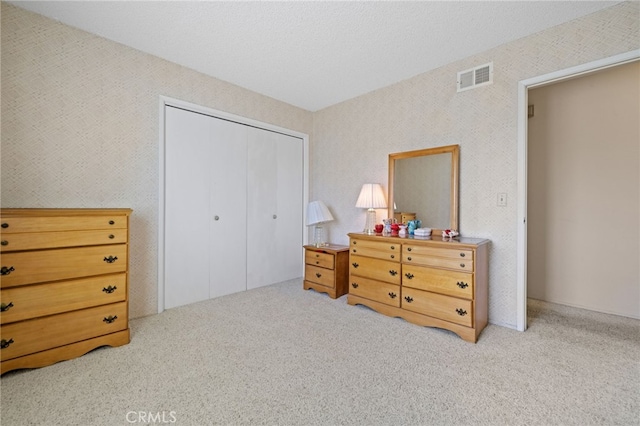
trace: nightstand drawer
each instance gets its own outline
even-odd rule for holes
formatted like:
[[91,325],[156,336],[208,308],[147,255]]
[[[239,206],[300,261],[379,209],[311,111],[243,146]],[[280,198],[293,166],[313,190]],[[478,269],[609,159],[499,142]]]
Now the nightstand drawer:
[[308,264],[330,269],[334,269],[335,265],[334,258],[335,260],[334,254],[324,253],[319,251],[315,251],[307,249],[305,252],[305,263]]
[[411,288],[403,287],[402,300],[402,308],[411,311],[469,327],[473,327],[473,302],[470,300],[466,300],[425,291],[417,290]]
[[351,275],[349,283],[349,294],[362,297],[371,300],[396,307],[400,307],[400,286]]
[[307,264],[305,267],[305,279],[328,287],[333,288],[335,283],[334,274],[334,270],[318,267],[311,265]]

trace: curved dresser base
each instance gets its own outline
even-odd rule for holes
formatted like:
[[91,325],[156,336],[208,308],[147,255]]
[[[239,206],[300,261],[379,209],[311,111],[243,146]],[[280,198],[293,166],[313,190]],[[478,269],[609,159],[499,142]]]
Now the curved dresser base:
[[12,370],[30,368],[37,368],[47,366],[62,361],[68,360],[79,357],[94,349],[104,346],[113,346],[113,347],[125,345],[130,342],[130,334],[129,329],[121,331],[55,348],[11,359],[1,362],[0,369],[0,375]]
[[482,329],[474,329],[432,317],[412,312],[404,309],[391,306],[350,294],[347,297],[348,304],[353,305],[359,304],[370,308],[381,314],[392,317],[399,317],[413,324],[430,327],[435,327],[451,331],[456,334],[464,340],[475,344]]

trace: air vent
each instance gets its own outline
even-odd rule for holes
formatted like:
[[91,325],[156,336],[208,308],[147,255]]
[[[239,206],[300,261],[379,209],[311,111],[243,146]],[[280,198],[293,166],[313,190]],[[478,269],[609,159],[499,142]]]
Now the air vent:
[[457,78],[457,91],[459,92],[486,85],[492,84],[493,80],[493,63],[489,63],[474,68],[459,72]]

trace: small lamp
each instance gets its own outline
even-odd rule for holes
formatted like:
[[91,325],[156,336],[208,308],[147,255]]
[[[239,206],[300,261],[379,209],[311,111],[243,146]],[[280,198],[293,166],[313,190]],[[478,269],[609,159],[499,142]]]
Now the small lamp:
[[373,184],[369,183],[363,185],[356,204],[356,208],[366,208],[367,209],[366,223],[363,232],[369,234],[375,234],[376,213],[374,209],[379,208],[386,208],[387,206],[385,197],[382,188],[380,184]]
[[315,225],[314,234],[314,245],[317,247],[322,247],[326,245],[324,238],[324,230],[321,224],[334,220],[332,215],[326,205],[321,201],[313,201],[309,203],[307,210],[307,226]]

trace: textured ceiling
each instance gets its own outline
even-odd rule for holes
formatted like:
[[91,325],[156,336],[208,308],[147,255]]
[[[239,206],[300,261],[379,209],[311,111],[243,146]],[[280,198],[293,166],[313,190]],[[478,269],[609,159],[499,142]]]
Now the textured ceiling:
[[305,109],[314,111],[403,80],[454,61],[613,5],[618,1],[564,1],[492,2],[424,1],[402,2],[388,1],[308,2],[130,1],[11,1],[12,4],[240,86]]

